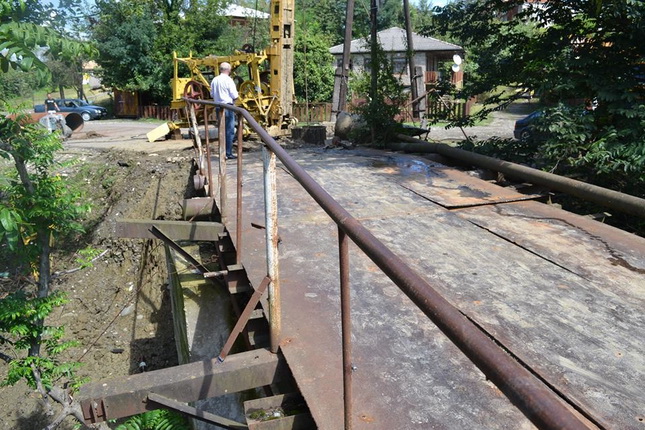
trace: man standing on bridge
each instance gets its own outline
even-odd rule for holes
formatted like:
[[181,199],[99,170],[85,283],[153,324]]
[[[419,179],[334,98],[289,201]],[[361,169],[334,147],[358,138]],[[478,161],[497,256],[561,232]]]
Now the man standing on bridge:
[[[238,96],[238,92],[233,80],[230,76],[231,70],[231,64],[224,62],[219,65],[220,74],[213,79],[211,83],[211,96],[215,102],[233,105]],[[226,109],[225,116],[226,155],[226,159],[231,159],[238,158],[232,152],[233,142],[235,131],[235,115],[233,111]],[[220,118],[220,110],[218,107],[217,112],[217,117]]]

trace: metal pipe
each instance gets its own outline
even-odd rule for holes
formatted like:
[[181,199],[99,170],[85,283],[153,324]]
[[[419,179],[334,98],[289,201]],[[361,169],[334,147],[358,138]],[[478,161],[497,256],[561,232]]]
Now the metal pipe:
[[278,222],[276,175],[276,155],[263,144],[262,149],[264,184],[265,222],[265,226],[267,269],[268,276],[272,281],[269,287],[268,297],[269,307],[270,339],[270,348],[272,352],[277,353],[279,347],[281,327],[280,289],[279,268],[278,243],[279,239],[278,234]]
[[218,138],[219,160],[219,182],[220,204],[221,223],[226,225],[226,211],[227,203],[226,180],[226,122],[225,118],[226,110],[220,107],[219,114]]
[[243,158],[243,120],[242,116],[238,114],[237,145],[237,199],[236,203],[237,208],[236,219],[236,264],[241,264],[242,256],[242,240],[243,214],[242,209],[243,199],[242,195],[243,179],[242,156]]
[[467,151],[444,144],[426,141],[399,134],[398,138],[410,143],[387,143],[387,149],[409,152],[428,153],[436,153],[477,166],[503,173],[509,176],[520,178],[539,185],[543,185],[552,189],[620,211],[645,218],[645,199],[640,198],[605,188],[528,167],[514,163]]
[[212,198],[213,196],[213,182],[212,167],[211,158],[209,129],[208,116],[208,106],[204,106],[204,126],[205,134],[206,156],[206,160],[208,176],[208,196]]
[[[283,165],[325,211],[359,247],[451,340],[536,426],[542,429],[573,429],[588,430],[587,426],[570,410],[566,407],[562,399],[549,389],[531,373],[499,347],[472,322],[435,290],[422,278],[354,218],[319,185],[251,116],[246,110],[234,107],[228,108],[243,115],[249,125],[261,138],[269,149],[282,161]],[[185,101],[222,106],[216,102],[188,99]]]
[[340,282],[341,310],[342,338],[342,354],[343,376],[344,412],[345,430],[352,430],[352,366],[351,319],[351,300],[349,276],[349,241],[344,231],[339,226],[338,230],[339,242],[339,260]]

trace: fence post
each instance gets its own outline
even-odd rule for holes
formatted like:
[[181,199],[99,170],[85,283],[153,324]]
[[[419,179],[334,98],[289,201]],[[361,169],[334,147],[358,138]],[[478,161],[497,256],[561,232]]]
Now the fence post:
[[280,287],[278,253],[277,193],[276,180],[276,155],[263,144],[262,149],[264,184],[265,220],[267,270],[268,275],[271,279],[268,292],[270,333],[270,348],[272,353],[277,353],[279,347],[281,326]]

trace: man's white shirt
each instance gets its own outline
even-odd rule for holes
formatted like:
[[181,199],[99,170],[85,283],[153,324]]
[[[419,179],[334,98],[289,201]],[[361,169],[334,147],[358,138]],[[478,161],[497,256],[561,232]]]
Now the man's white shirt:
[[220,74],[213,79],[211,83],[211,95],[214,101],[220,103],[233,104],[234,100],[238,98],[238,92],[232,78],[225,74]]

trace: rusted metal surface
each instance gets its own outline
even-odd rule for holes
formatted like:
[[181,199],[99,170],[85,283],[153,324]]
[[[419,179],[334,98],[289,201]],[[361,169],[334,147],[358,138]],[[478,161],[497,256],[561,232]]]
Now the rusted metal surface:
[[[520,412],[491,385],[485,383],[483,376],[415,306],[401,294],[355,246],[350,244],[352,259],[351,279],[353,318],[353,364],[356,368],[352,375],[354,428],[456,428],[529,429],[533,428]],[[282,350],[319,427],[332,430],[344,428],[343,409],[343,373],[340,304],[338,289],[338,229],[289,175],[278,169],[280,186],[281,258],[282,299],[284,310]],[[251,279],[262,276],[264,252],[251,248],[245,259]],[[400,209],[408,198],[425,206],[425,211],[413,213],[419,217],[430,217],[439,208],[410,193],[413,197],[391,195],[395,208]],[[261,241],[263,231],[249,226],[244,231],[246,243]],[[251,219],[263,212],[255,197],[250,194],[247,198]],[[330,176],[334,176],[347,165],[332,170],[330,164],[320,164],[320,169],[329,170]],[[260,189],[260,184],[250,179],[244,192]],[[259,172],[259,164],[245,166],[245,170]],[[311,216],[287,209],[294,207],[307,211]],[[347,193],[347,198],[358,202],[356,193]],[[358,175],[354,169],[348,169],[348,176]],[[386,191],[401,187],[394,183]],[[372,207],[366,214],[379,212]],[[396,215],[392,210],[386,218]]]
[[270,277],[265,277],[253,294],[239,317],[226,342],[218,356],[218,359],[223,362],[226,358],[239,334],[243,331],[252,314],[259,302],[262,295],[271,281]]
[[343,230],[339,228],[338,231],[339,253],[340,290],[341,304],[341,327],[343,370],[344,423],[344,429],[349,430],[353,428],[352,422],[353,418],[352,409],[352,349],[351,335],[352,331],[351,327],[351,300],[349,274],[350,273],[349,262],[349,240]]
[[[53,115],[60,116],[64,116],[66,125],[74,132],[78,132],[82,130],[84,126],[84,121],[81,116],[77,113],[73,112],[58,112]],[[51,115],[47,112],[40,113],[31,113],[25,114],[25,117],[32,122],[37,123],[41,119],[46,116]],[[16,115],[8,115],[9,118],[15,119]]]
[[501,187],[472,176],[453,168],[433,168],[430,174],[408,176],[400,182],[403,187],[447,208],[455,208],[534,199],[541,197],[537,194],[523,194],[510,189]]
[[219,213],[217,207],[213,198],[209,197],[198,198],[185,199],[179,204],[182,208],[182,217],[190,221],[197,218],[216,219]]
[[563,211],[551,206],[534,202],[518,202],[508,204],[459,210],[457,214],[472,223],[522,248],[558,265],[582,278],[602,285],[604,289],[628,300],[640,302],[645,301],[645,242],[642,238],[586,217]]
[[221,428],[233,430],[241,430],[250,428],[247,425],[198,409],[181,402],[172,399],[155,393],[150,393],[147,397],[148,402],[153,402],[170,409],[180,412],[185,415],[189,416],[198,420],[213,424]]
[[[585,424],[562,403],[560,399],[520,363],[497,345],[475,324],[452,305],[372,234],[344,209],[340,206],[279,146],[261,130],[257,130],[262,138],[302,187],[323,207],[325,211],[371,259],[377,267],[384,271],[409,298],[479,367],[512,402],[522,410],[531,421],[542,428],[586,428]],[[296,341],[285,336],[282,343],[283,350],[287,351],[287,345]],[[369,414],[361,414],[360,419],[364,421],[374,420]],[[441,282],[435,282],[435,286],[442,290],[448,290]],[[518,420],[514,419],[513,423],[516,429]],[[247,120],[254,126],[253,121],[249,116]],[[292,230],[298,230],[299,225],[295,225]],[[303,237],[310,237],[300,232]]]
[[188,402],[246,390],[278,382],[288,375],[288,370],[281,356],[262,349],[230,355],[224,363],[220,363],[217,359],[201,361],[125,377],[112,379],[108,382],[95,382],[83,385],[77,397],[80,402],[86,423],[90,424],[133,415],[158,408],[158,406],[147,401],[149,394],[153,392],[161,396],[171,398],[179,402]]
[[281,333],[281,306],[280,283],[278,251],[278,244],[279,240],[278,231],[278,213],[276,179],[276,155],[263,146],[262,151],[263,168],[264,196],[266,258],[267,275],[271,280],[269,287],[268,299],[269,303],[269,315],[271,343],[271,351],[277,352],[279,345]]
[[402,135],[396,136],[407,143],[392,143],[387,146],[391,149],[412,152],[434,152],[455,159],[473,164],[517,178],[521,178],[535,184],[543,185],[555,190],[559,191],[612,208],[641,217],[645,219],[645,199],[640,198],[572,179],[560,176],[521,165],[470,152],[439,143],[428,142]]
[[[639,356],[624,351],[644,351],[637,334],[643,331],[643,295],[645,279],[638,272],[645,264],[644,240],[583,217],[576,216],[537,202],[521,202],[464,209],[456,211],[487,230],[476,227],[428,203],[428,214],[402,210],[396,215],[389,209],[380,217],[370,216],[370,212],[378,212],[378,201],[403,200],[388,183],[397,182],[396,178],[381,183],[379,192],[370,186],[376,183],[373,172],[363,174],[347,165],[351,157],[324,162],[309,155],[302,164],[332,192],[342,196],[345,202],[356,200],[361,193],[354,178],[360,177],[360,185],[370,189],[358,211],[365,225],[391,247],[401,253],[418,272],[445,281],[436,284],[440,292],[496,337],[573,401],[611,429],[617,423],[629,429],[638,414],[636,404],[645,400],[629,377],[641,372],[645,365]],[[503,231],[510,229],[511,223],[523,223],[513,228],[514,237],[509,241]],[[600,383],[600,373],[621,383]],[[608,398],[624,396],[624,401],[613,403]],[[522,245],[524,241],[537,242],[540,246]],[[550,241],[554,246],[546,255]]]
[[176,241],[188,240],[193,241],[217,241],[220,234],[224,232],[224,227],[221,223],[156,220],[155,221],[147,220],[121,219],[116,222],[116,236],[122,238],[136,238],[153,239],[157,237],[149,230],[154,226],[166,232],[169,237]]

